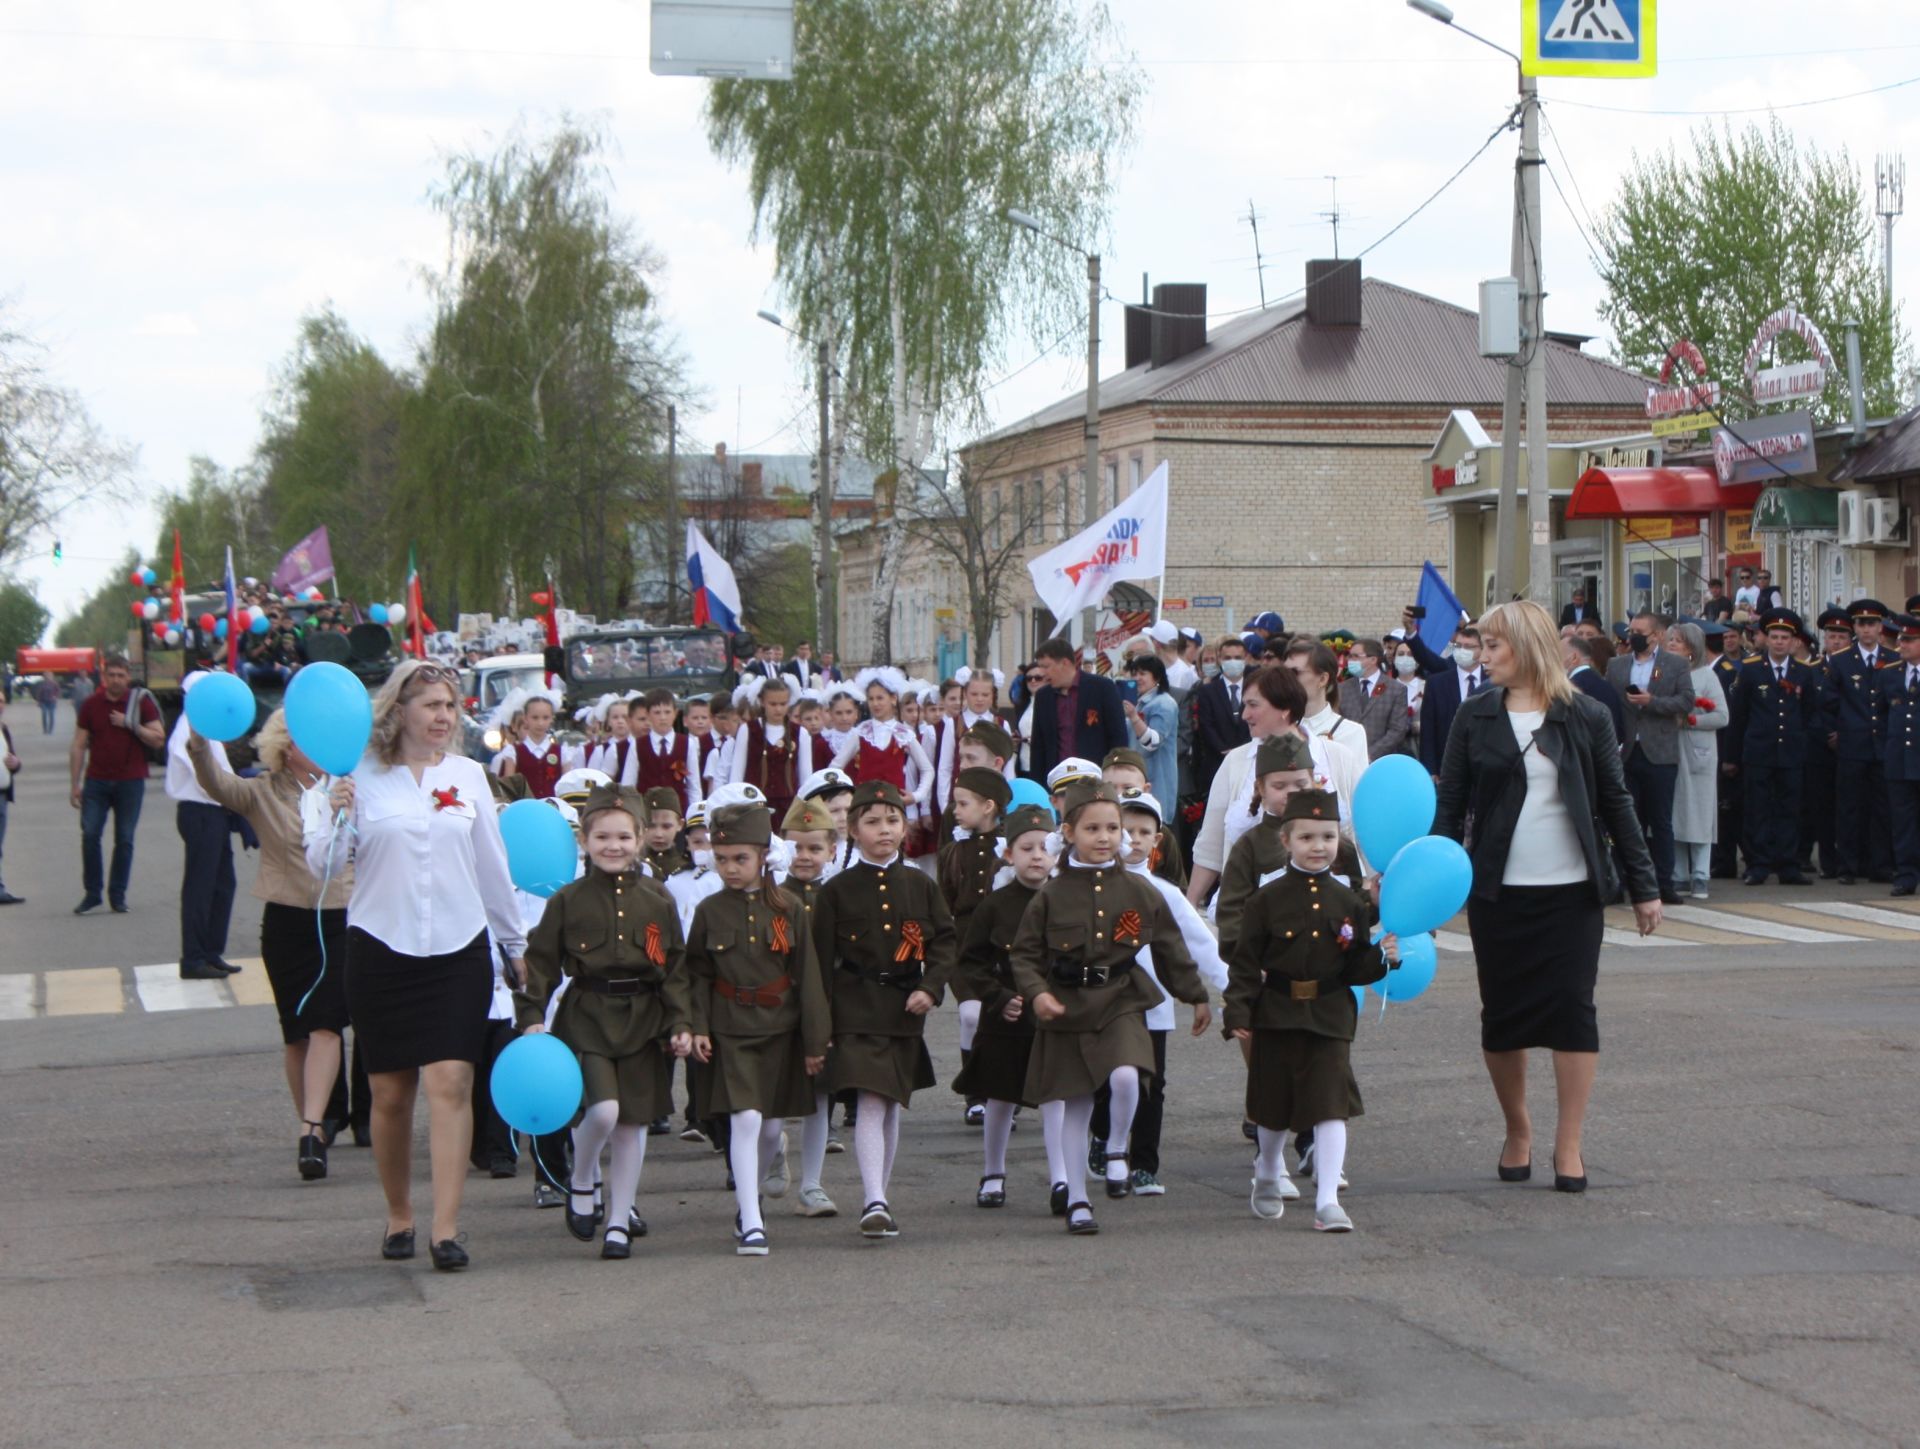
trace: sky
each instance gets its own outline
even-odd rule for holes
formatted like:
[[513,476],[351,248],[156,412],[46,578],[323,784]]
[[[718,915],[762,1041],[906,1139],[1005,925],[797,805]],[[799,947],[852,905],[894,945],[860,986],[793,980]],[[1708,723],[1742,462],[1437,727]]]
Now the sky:
[[[79,604],[130,542],[151,545],[156,495],[183,482],[192,455],[243,464],[259,439],[260,412],[305,313],[329,304],[397,365],[412,363],[430,315],[423,275],[445,263],[445,230],[425,199],[447,154],[570,115],[603,123],[616,143],[609,165],[616,208],[664,259],[660,300],[705,404],[682,422],[691,447],[800,452],[812,447],[801,354],[755,310],[781,308],[770,247],[754,244],[743,175],[710,155],[699,119],[704,82],[649,74],[647,0],[572,0],[540,7],[486,0],[334,0],[323,6],[267,0],[0,2],[9,85],[0,91],[0,292],[13,325],[39,339],[51,374],[79,393],[104,429],[138,449],[138,507],[85,510],[62,525],[66,562],[54,567],[48,540],[22,571],[58,619]],[[1308,258],[1332,255],[1336,176],[1340,255],[1350,255],[1399,223],[1473,153],[1513,105],[1512,62],[1393,0],[1111,0],[1112,17],[1149,81],[1133,147],[1122,163],[1104,255],[1103,372],[1119,369],[1120,305],[1151,280],[1206,283],[1213,315],[1260,304],[1249,205],[1256,211],[1269,299],[1297,290]],[[1647,81],[1543,80],[1547,158],[1573,203],[1543,187],[1547,323],[1554,330],[1598,334],[1602,288],[1570,212],[1603,210],[1633,156],[1682,142],[1705,117],[1651,113],[1790,106],[1920,77],[1920,44],[1902,6],[1877,1],[1669,0],[1660,9],[1660,75]],[[1368,273],[1471,307],[1479,280],[1507,272],[1514,135],[1506,136],[1364,263]],[[1851,153],[1869,179],[1876,152],[1904,153],[1920,190],[1920,84],[1779,113],[1802,139]],[[1084,335],[1058,342],[1011,336],[985,399],[997,426],[1084,386]],[[1516,0],[1457,0],[1457,23],[1517,49]],[[1895,228],[1895,298],[1909,296],[1920,260],[1920,215]]]

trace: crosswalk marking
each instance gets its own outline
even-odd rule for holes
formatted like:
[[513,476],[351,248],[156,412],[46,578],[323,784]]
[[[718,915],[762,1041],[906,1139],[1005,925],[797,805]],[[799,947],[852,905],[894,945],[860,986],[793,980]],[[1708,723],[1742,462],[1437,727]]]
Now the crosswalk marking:
[[[1734,931],[1750,937],[1758,936],[1775,941],[1805,944],[1837,944],[1860,938],[1825,930],[1811,929],[1734,913],[1730,911],[1688,905],[1666,906],[1666,913],[1681,921]],[[1761,903],[1742,902],[1742,910],[1757,909]]]
[[1820,913],[1804,907],[1766,902],[1757,902],[1744,906],[1746,911],[1772,921],[1824,930],[1843,929],[1850,935],[1881,940],[1912,940],[1913,923],[1888,924],[1862,917],[1850,909],[1845,920],[1837,920],[1827,913]]
[[231,996],[222,989],[223,983],[215,980],[185,980],[180,977],[178,965],[163,964],[134,967],[136,989],[143,1007],[150,1012],[219,1008],[230,1004]]
[[1436,948],[1441,951],[1458,952],[1464,953],[1473,950],[1470,936],[1464,933],[1442,929],[1435,932]]
[[1838,918],[1849,926],[1868,922],[1890,928],[1900,938],[1908,938],[1920,923],[1915,918],[1916,912],[1905,909],[1860,905],[1849,902],[1807,902],[1799,909],[1832,918]]
[[230,958],[230,964],[242,967],[240,974],[228,978],[226,985],[236,1004],[242,1006],[273,1005],[273,998],[270,984],[261,961],[254,959]]
[[50,1016],[117,1014],[125,1010],[126,999],[121,972],[116,967],[78,969],[45,973],[45,1015]]
[[30,972],[21,974],[0,976],[0,1020],[24,1019],[33,1016],[34,977]]
[[[1663,915],[1662,923],[1654,939],[1671,944],[1751,945],[1753,937],[1727,930],[1680,921],[1673,917],[1670,907]],[[1613,908],[1608,911],[1609,921],[1619,921],[1622,929],[1630,928],[1633,914],[1627,908]]]

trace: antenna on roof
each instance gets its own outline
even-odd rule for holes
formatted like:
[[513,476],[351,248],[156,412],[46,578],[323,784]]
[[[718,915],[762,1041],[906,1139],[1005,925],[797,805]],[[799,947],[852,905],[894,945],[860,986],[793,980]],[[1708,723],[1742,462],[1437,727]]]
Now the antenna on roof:
[[1337,187],[1339,176],[1330,174],[1323,177],[1331,183],[1331,205],[1329,210],[1318,213],[1320,218],[1331,223],[1333,234],[1333,258],[1337,260],[1340,256],[1338,237],[1338,232],[1341,215],[1338,203]]
[[1247,216],[1252,232],[1256,263],[1256,274],[1259,284],[1261,309],[1265,309],[1267,302],[1264,286],[1264,266],[1260,248],[1258,229],[1258,216],[1251,198],[1249,198]]
[[1892,238],[1894,223],[1903,213],[1905,165],[1902,156],[1888,154],[1876,158],[1876,210],[1882,225],[1882,260],[1883,288],[1890,309],[1892,305]]

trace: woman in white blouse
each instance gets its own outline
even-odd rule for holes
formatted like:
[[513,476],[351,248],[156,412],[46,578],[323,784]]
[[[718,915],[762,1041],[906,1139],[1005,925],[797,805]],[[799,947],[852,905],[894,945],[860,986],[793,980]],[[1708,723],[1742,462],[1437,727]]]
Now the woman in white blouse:
[[456,1238],[472,1131],[471,1101],[475,1064],[482,1052],[492,991],[489,928],[517,978],[526,945],[486,775],[481,764],[449,751],[459,726],[454,670],[409,660],[398,667],[376,697],[369,750],[351,776],[336,781],[330,796],[337,821],[309,824],[305,844],[314,875],[324,878],[352,858],[355,880],[347,908],[346,992],[371,1084],[373,1149],[388,1207],[383,1257],[413,1257],[415,1234],[410,1184],[414,1100],[423,1085],[429,1106],[433,1200],[430,1251],[436,1269],[462,1269],[470,1260]]

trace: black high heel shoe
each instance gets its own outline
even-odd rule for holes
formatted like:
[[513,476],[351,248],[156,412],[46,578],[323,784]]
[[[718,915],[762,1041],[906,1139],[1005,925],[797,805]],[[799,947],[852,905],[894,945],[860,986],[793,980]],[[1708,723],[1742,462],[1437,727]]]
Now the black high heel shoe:
[[1555,1162],[1554,1191],[1572,1194],[1584,1193],[1588,1186],[1588,1178],[1584,1173],[1578,1176],[1563,1174],[1559,1171]]
[[1517,1166],[1509,1166],[1503,1163],[1497,1163],[1498,1179],[1503,1182],[1516,1183],[1531,1180],[1531,1165],[1530,1161]]
[[324,1123],[303,1120],[303,1125],[313,1130],[302,1136],[299,1142],[297,1162],[298,1170],[302,1179],[309,1181],[324,1179],[328,1174],[327,1139]]

